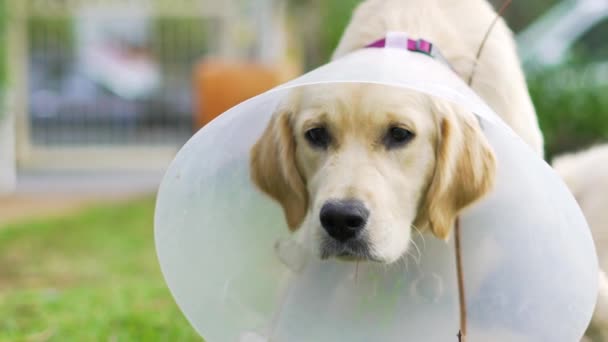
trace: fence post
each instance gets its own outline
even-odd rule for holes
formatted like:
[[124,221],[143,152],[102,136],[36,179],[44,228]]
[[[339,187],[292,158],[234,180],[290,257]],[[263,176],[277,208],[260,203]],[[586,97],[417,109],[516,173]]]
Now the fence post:
[[12,193],[16,187],[16,167],[15,144],[15,136],[14,111],[12,110],[10,94],[6,93],[3,97],[2,102],[2,114],[0,117],[0,195],[4,195]]
[[10,77],[6,77],[9,70],[8,61],[8,55],[11,49],[8,43],[8,32],[12,22],[7,13],[10,13],[10,8],[13,2],[11,1],[3,1],[0,11],[1,18],[0,19],[0,41],[4,48],[0,50],[3,55],[0,59],[1,76],[0,83],[0,196],[12,193],[16,187],[16,166],[15,143],[15,136],[14,113],[12,106],[13,102],[13,95],[8,91],[9,87]]

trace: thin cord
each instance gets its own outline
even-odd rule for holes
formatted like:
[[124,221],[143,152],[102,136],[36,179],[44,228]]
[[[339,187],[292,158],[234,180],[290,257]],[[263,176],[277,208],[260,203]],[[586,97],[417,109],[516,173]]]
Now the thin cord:
[[471,85],[474,77],[481,54],[489,36],[493,29],[499,18],[501,18],[505,10],[509,7],[513,0],[505,0],[498,12],[495,18],[491,24],[486,32],[484,37],[478,49],[474,65],[468,80],[468,85]]
[[[456,262],[458,287],[459,303],[460,325],[460,329],[457,335],[459,342],[466,342],[467,330],[467,319],[466,300],[464,282],[464,278],[462,262],[460,224],[460,219],[457,217],[455,224],[455,231],[454,235],[455,239],[455,246]],[[477,52],[474,65],[468,80],[468,85],[471,86],[475,75],[480,57],[491,32],[492,32],[495,25],[502,16],[504,12],[511,4],[513,0],[505,0],[503,3],[496,16],[490,25],[483,38]]]
[[457,218],[455,224],[455,244],[456,264],[457,274],[458,290],[459,302],[460,324],[460,329],[458,334],[458,338],[459,342],[465,342],[467,333],[467,321],[466,300],[464,284],[464,279],[461,252],[461,247],[460,220],[461,219]]

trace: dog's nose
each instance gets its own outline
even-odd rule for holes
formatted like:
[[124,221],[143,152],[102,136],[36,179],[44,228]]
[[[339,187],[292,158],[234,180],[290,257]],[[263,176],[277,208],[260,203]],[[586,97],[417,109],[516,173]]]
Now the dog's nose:
[[330,201],[324,204],[320,212],[320,220],[323,227],[329,235],[340,242],[344,242],[357,236],[361,230],[365,227],[369,215],[369,211],[361,201],[357,200],[345,200],[341,201]]

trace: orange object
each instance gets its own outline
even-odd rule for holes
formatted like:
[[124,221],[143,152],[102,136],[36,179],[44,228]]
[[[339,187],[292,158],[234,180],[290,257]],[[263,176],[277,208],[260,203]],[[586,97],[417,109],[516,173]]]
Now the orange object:
[[207,60],[198,64],[195,69],[194,92],[194,102],[195,107],[194,126],[196,131],[219,115],[239,103],[264,92],[279,84],[280,80],[280,71],[259,64],[221,61],[215,60]]

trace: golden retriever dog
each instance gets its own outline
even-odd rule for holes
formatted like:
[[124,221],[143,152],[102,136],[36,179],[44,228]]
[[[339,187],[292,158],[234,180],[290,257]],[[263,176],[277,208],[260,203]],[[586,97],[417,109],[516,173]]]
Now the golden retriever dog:
[[396,261],[407,251],[412,226],[429,229],[441,239],[446,239],[460,210],[482,196],[491,188],[495,170],[494,156],[473,115],[451,105],[414,92],[381,85],[344,84],[338,87],[334,85],[318,85],[297,89],[273,117],[272,121],[252,151],[251,170],[254,181],[261,189],[282,205],[289,227],[294,230],[302,226],[308,228],[319,255],[324,258],[333,256],[368,259],[388,263]]
[[[302,235],[306,245],[322,258],[330,257],[391,263],[401,259],[408,251],[413,230],[429,231],[440,239],[447,239],[460,212],[486,194],[493,186],[496,168],[495,156],[474,115],[453,104],[412,91],[371,84],[312,85],[294,90],[273,115],[266,129],[251,151],[251,178],[258,187],[282,206],[288,226]],[[485,0],[367,0],[357,8],[333,57],[337,58],[384,37],[388,31],[402,31],[413,37],[426,39],[438,47],[457,73],[466,81],[472,71],[480,43],[496,14]],[[473,89],[541,156],[542,139],[509,29],[501,20],[492,32],[478,63]]]
[[553,167],[563,179],[573,194],[580,206],[590,227],[598,255],[600,268],[599,281],[599,293],[594,314],[588,335],[595,341],[608,341],[608,278],[603,270],[608,270],[608,144],[598,146],[576,153],[568,154],[557,157],[553,162]]

